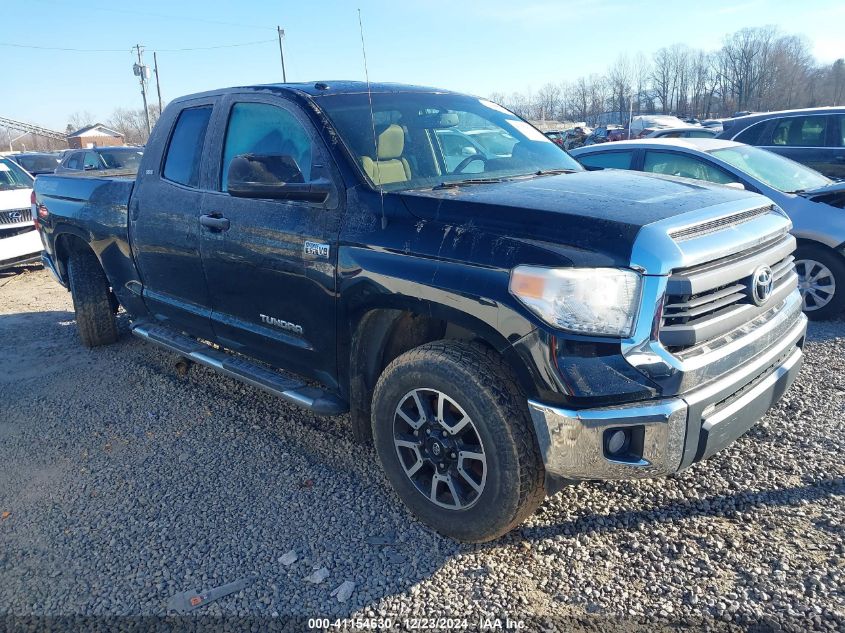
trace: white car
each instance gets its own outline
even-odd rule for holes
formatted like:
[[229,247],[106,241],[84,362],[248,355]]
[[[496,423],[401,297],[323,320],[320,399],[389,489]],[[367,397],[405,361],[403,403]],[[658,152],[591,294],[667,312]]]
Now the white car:
[[0,270],[16,265],[39,261],[42,248],[42,243],[33,223],[31,204],[31,194],[34,180],[26,171],[9,159],[0,157]]

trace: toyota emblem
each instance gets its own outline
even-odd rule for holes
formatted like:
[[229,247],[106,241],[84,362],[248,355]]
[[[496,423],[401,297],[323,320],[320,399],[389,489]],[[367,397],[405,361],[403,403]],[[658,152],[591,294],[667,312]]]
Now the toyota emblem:
[[756,305],[761,306],[765,304],[771,296],[773,288],[774,281],[772,269],[768,266],[761,266],[754,271],[751,278],[751,298]]

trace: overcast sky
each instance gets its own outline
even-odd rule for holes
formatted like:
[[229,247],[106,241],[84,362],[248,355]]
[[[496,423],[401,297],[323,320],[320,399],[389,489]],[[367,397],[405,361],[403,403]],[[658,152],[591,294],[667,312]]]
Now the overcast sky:
[[[717,49],[726,34],[747,26],[774,25],[787,33],[805,35],[818,58],[826,63],[845,56],[845,0],[740,0],[697,2],[628,2],[613,0],[447,0],[282,1],[278,0],[147,0],[141,3],[69,0],[1,0],[0,5],[0,115],[63,130],[71,113],[86,110],[104,121],[116,107],[141,107],[138,81],[132,74],[133,54],[129,49],[137,43],[146,46],[145,62],[152,65],[152,52],[157,49],[164,101],[181,95],[224,86],[274,82],[282,80],[275,26],[279,24],[286,30],[285,53],[288,81],[364,77],[357,9],[362,10],[370,79],[432,85],[481,95],[525,90],[587,74],[604,72],[621,53],[650,52],[677,42],[704,49]],[[96,49],[100,52],[61,51],[49,48]],[[174,50],[235,45],[247,45],[206,50]]]

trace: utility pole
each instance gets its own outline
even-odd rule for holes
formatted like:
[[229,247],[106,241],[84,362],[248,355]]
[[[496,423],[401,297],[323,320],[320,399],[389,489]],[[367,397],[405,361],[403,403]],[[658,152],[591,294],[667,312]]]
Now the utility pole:
[[160,88],[159,75],[159,71],[157,61],[157,55],[154,50],[154,70],[156,78],[156,85],[158,98],[159,112],[159,118],[162,113],[162,102]]
[[134,65],[133,70],[134,74],[139,77],[140,81],[147,130],[149,136],[151,132],[151,127],[146,92],[146,81],[149,76],[149,68],[143,65],[142,56],[143,48],[140,44],[136,44],[135,48],[137,52],[138,63]]
[[280,56],[282,69],[283,81],[285,83],[287,83],[286,76],[285,66],[282,41],[284,36],[284,30],[277,25],[277,31],[279,42]]

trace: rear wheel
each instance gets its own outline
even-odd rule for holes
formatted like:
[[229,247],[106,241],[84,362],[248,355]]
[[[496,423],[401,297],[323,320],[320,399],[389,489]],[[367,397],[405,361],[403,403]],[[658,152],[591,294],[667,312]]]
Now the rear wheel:
[[799,246],[795,254],[795,265],[799,280],[799,288],[802,298],[802,309],[809,318],[820,320],[831,318],[841,314],[845,305],[845,259],[822,246]]
[[535,510],[544,498],[544,470],[524,397],[519,391],[509,369],[496,353],[480,346],[459,342],[436,342],[421,346],[404,354],[391,363],[379,379],[373,397],[373,438],[382,466],[400,498],[419,519],[442,534],[461,541],[482,542],[497,538],[517,526]]
[[81,251],[71,254],[68,264],[69,283],[74,306],[78,331],[83,345],[90,347],[110,344],[117,340],[118,333],[109,284],[100,264],[92,251]]

